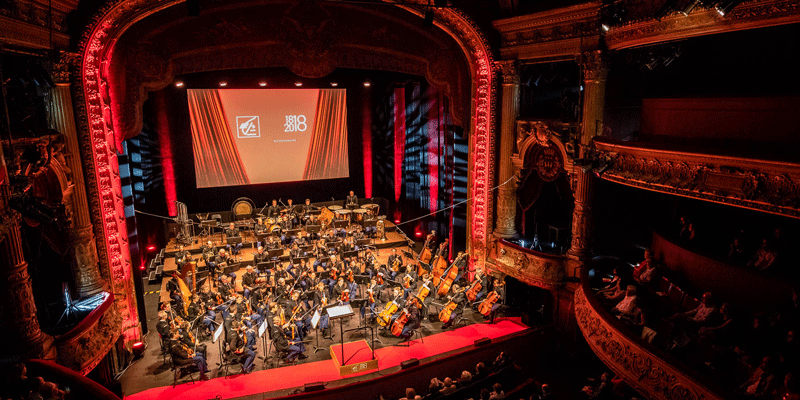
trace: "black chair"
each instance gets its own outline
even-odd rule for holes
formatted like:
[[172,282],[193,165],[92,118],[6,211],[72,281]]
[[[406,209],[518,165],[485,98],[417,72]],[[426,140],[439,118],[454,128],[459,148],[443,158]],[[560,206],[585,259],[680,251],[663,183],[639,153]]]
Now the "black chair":
[[287,359],[288,355],[288,351],[286,350],[281,351],[277,349],[276,341],[273,339],[271,343],[270,351],[268,357],[272,357],[274,353],[275,359],[275,368],[279,367],[282,360],[285,364],[289,364],[289,361]]
[[194,360],[188,360],[184,361],[176,362],[170,354],[170,367],[173,372],[173,389],[177,384],[180,374],[188,374],[190,378],[192,383],[194,383],[193,373],[195,368]]
[[410,335],[408,339],[408,340],[401,341],[398,345],[405,345],[406,347],[410,347],[410,342],[414,340],[415,335],[420,339],[423,344],[424,342],[424,338],[420,331],[419,333],[419,328],[417,328],[410,331]]
[[167,363],[166,357],[170,354],[170,341],[165,341],[161,335],[162,334],[158,334],[160,341],[160,346],[162,358],[162,365]]

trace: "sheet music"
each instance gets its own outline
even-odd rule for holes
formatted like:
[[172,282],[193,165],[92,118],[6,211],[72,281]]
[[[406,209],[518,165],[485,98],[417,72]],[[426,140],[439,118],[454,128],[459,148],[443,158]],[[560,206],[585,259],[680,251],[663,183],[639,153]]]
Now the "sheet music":
[[259,338],[263,336],[264,332],[267,330],[268,326],[268,322],[265,320],[260,326],[258,332],[258,336]]
[[331,319],[340,318],[348,316],[354,315],[354,312],[352,308],[349,304],[343,305],[330,307],[326,309],[328,314]]
[[311,319],[312,327],[312,328],[316,329],[321,318],[321,316],[319,310],[316,310],[314,314]]
[[216,331],[214,333],[212,343],[216,343],[216,342],[224,330],[224,324],[220,324]]

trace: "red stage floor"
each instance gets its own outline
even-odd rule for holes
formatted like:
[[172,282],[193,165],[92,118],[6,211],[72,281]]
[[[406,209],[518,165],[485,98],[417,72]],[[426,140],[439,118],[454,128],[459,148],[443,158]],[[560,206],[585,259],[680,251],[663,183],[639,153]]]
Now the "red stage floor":
[[[259,371],[246,375],[239,374],[226,379],[221,377],[202,382],[184,383],[173,388],[169,386],[150,389],[125,397],[126,400],[191,400],[208,398],[218,395],[225,399],[278,390],[299,387],[312,382],[328,382],[343,379],[339,373],[338,365],[335,360],[321,361]],[[477,338],[488,337],[493,339],[519,332],[528,328],[514,319],[501,321],[495,324],[476,324],[411,341],[411,346],[392,346],[375,350],[375,355],[378,360],[380,370],[399,366],[401,362],[413,358],[423,359],[473,345]],[[369,371],[361,374],[368,374],[376,371]],[[355,374],[346,377],[359,376]]]

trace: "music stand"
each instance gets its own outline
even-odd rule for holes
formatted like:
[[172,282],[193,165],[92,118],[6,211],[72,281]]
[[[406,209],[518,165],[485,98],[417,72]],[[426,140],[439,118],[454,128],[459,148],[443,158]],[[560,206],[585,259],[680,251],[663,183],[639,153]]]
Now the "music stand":
[[259,271],[264,271],[273,269],[275,266],[275,262],[260,262],[256,264],[256,269]]
[[322,351],[323,349],[319,347],[319,323],[321,319],[321,314],[319,310],[315,310],[314,314],[311,319],[312,327],[314,327],[315,331],[316,340],[316,344],[314,347],[314,354],[318,351]]
[[[354,313],[352,307],[348,304],[340,305],[332,305],[325,308],[324,311],[328,313],[330,322],[336,319],[342,319],[346,317],[352,316]],[[345,359],[344,358],[344,348],[343,325],[344,321],[343,320],[339,322],[340,324],[340,333],[342,342],[341,345],[341,365],[344,366]]]
[[283,255],[284,250],[282,249],[274,249],[272,250],[268,250],[268,255],[270,259],[274,259],[279,257]]
[[242,237],[240,236],[233,236],[231,237],[226,237],[226,244],[231,245],[242,243]]
[[294,229],[291,229],[286,231],[287,236],[295,236],[302,230],[298,228]]
[[349,225],[349,221],[345,220],[336,220],[338,221],[334,221],[333,224],[334,228],[340,228],[338,229],[345,228]]
[[369,239],[360,239],[356,241],[356,245],[361,246],[366,246],[371,244],[371,240]]
[[319,233],[321,229],[321,225],[306,225],[305,230],[309,233]]
[[350,251],[343,253],[342,258],[353,257],[358,257],[358,251],[354,250],[352,251]]

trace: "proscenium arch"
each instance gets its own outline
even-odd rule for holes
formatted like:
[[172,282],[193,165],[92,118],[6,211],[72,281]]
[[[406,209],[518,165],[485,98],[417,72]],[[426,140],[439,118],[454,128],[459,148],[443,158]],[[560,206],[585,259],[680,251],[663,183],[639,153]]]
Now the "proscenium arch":
[[[186,0],[110,0],[94,17],[85,31],[78,47],[79,59],[75,87],[76,107],[82,153],[86,163],[87,187],[97,238],[104,238],[97,243],[101,261],[110,272],[115,299],[129,311],[123,314],[123,332],[128,340],[138,338],[138,325],[125,217],[120,181],[110,92],[109,67],[117,40],[135,23],[157,12],[181,3]],[[495,67],[491,50],[486,38],[473,21],[458,8],[435,9],[435,25],[453,38],[460,46],[468,61],[472,78],[471,89],[472,93],[469,148],[469,186],[468,195],[472,200],[468,205],[468,249],[473,255],[473,259],[479,266],[485,262],[487,236],[491,226],[491,188],[494,177],[493,159],[494,151]],[[402,8],[419,16],[423,13],[407,3]],[[426,5],[425,0],[414,0]]]

